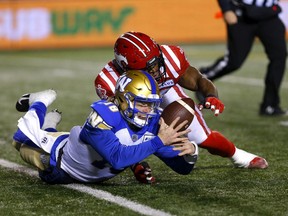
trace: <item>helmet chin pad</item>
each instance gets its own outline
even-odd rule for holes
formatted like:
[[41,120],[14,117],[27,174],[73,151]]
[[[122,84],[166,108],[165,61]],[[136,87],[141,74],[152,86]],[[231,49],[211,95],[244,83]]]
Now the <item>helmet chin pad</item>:
[[148,118],[144,119],[139,118],[137,115],[134,117],[135,126],[143,128],[141,127],[143,127],[147,125],[148,123]]

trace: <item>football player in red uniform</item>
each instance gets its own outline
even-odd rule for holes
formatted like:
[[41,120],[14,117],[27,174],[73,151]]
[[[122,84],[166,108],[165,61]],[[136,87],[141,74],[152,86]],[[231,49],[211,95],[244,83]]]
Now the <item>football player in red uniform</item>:
[[207,149],[211,154],[220,156],[230,158],[236,167],[251,168],[259,168],[261,169],[269,167],[267,161],[263,158],[240,149],[236,147],[233,143],[220,133],[209,128],[206,124],[201,112],[204,107],[213,110],[215,117],[224,111],[224,105],[218,97],[217,89],[212,82],[204,77],[195,67],[191,66],[186,57],[184,52],[179,46],[163,45],[157,44],[152,38],[145,34],[140,32],[126,32],[119,37],[116,42],[114,48],[115,58],[107,64],[97,76],[95,80],[95,87],[98,96],[103,99],[114,96],[115,86],[118,77],[124,72],[130,69],[135,69],[148,71],[157,80],[163,99],[161,107],[164,108],[172,102],[179,99],[188,97],[183,90],[183,88],[193,91],[199,91],[206,96],[204,104],[197,107],[195,105],[195,116],[190,126],[191,131],[188,135],[189,140],[194,141],[202,148]]

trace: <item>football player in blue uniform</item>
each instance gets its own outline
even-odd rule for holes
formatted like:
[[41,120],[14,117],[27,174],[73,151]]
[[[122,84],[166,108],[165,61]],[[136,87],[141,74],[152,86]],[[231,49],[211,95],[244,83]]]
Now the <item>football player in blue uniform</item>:
[[[25,94],[19,100],[16,107],[19,110],[28,112],[18,122],[18,129],[13,137],[14,143],[21,144],[19,151],[23,160],[37,167],[39,171],[39,175],[42,180],[50,184],[66,184],[76,182],[90,183],[95,182],[101,182],[112,178],[127,168],[154,154],[177,173],[182,174],[190,174],[198,157],[198,148],[196,144],[188,140],[186,135],[191,130],[179,131],[188,121],[184,121],[177,126],[178,117],[168,126],[160,116],[161,112],[160,106],[161,100],[158,85],[151,75],[142,71],[129,71],[118,79],[114,101],[100,100],[91,105],[92,110],[83,126],[75,126],[68,132],[62,132],[43,130],[43,126],[47,108],[56,98],[56,92],[50,89],[40,92]],[[57,116],[57,111],[51,114]],[[54,124],[59,123],[55,120]]]

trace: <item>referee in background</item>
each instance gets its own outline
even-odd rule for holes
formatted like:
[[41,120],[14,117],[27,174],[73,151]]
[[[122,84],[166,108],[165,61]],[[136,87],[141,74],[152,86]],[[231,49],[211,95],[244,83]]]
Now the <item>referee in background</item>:
[[[278,15],[281,11],[280,7],[277,0],[217,0],[223,14],[223,18],[226,24],[227,34],[227,54],[216,60],[213,65],[206,67],[201,67],[199,70],[211,80],[214,80],[239,69],[248,55],[252,47],[255,37],[259,38],[265,49],[265,52],[269,60],[265,80],[265,88],[262,102],[258,113],[263,116],[279,116],[288,115],[288,112],[281,109],[280,104],[280,98],[279,93],[281,82],[284,76],[287,52],[285,36],[285,27]],[[200,101],[202,101],[203,97],[198,91],[197,96]]]

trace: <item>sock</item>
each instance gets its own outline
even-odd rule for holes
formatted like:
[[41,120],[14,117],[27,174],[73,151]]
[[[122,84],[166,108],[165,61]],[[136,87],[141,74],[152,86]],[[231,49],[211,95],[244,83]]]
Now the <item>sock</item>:
[[[47,113],[44,120],[44,125],[43,123],[42,129],[50,132],[53,132],[57,131],[56,128],[58,124],[61,120],[61,114],[55,111],[56,112],[52,111],[48,113]],[[53,130],[54,128],[54,131]]]
[[237,147],[234,155],[233,155],[231,159],[234,164],[238,167],[244,167],[244,168],[248,167],[251,161],[256,157],[257,157],[257,156],[253,154],[240,149],[237,149]]
[[216,131],[212,131],[211,133],[204,142],[203,142],[198,146],[201,148],[207,149],[209,152],[210,153],[214,155],[218,155],[224,157],[229,157],[229,158],[233,156],[236,150],[236,148],[234,144],[226,138],[220,133]]
[[34,103],[35,102],[41,102],[47,107],[56,99],[57,95],[55,91],[51,89],[47,89],[49,90],[41,91],[43,92],[30,93],[29,99],[29,103],[30,105]]

